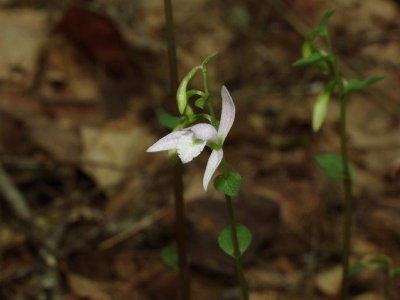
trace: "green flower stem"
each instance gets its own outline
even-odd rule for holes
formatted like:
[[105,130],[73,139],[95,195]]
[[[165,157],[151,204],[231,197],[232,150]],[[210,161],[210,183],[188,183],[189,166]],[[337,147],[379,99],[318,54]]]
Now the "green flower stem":
[[212,97],[209,90],[208,79],[208,74],[206,65],[205,64],[202,68],[203,80],[204,91],[208,96],[207,103],[209,112],[211,117],[211,121],[212,125],[216,127],[216,120],[215,111],[212,99]]
[[234,255],[236,270],[239,282],[241,288],[242,296],[243,300],[249,300],[248,289],[244,274],[243,268],[242,257],[240,252],[238,239],[236,225],[237,223],[234,209],[231,197],[225,194],[226,204],[229,216],[231,229],[233,245]]
[[[183,166],[179,160],[174,164],[173,181],[175,204],[175,226],[176,240],[178,252],[179,278],[179,300],[190,300],[190,286],[185,236],[185,210],[183,194]],[[178,74],[177,69],[176,48],[174,31],[172,5],[171,0],[164,0],[164,9],[166,22],[167,32],[168,53],[170,76],[170,84],[171,94],[174,94],[178,88]]]
[[[341,152],[344,176],[343,181],[345,197],[345,209],[343,235],[343,263],[342,261],[343,269],[343,276],[341,290],[341,300],[348,300],[349,277],[348,275],[349,269],[349,261],[351,253],[351,235],[352,213],[353,208],[352,185],[352,180],[350,172],[348,153],[347,138],[347,97],[344,91],[343,79],[340,73],[337,59],[335,58],[332,63],[334,75],[338,83],[340,100],[340,130]],[[327,40],[330,51],[333,56],[333,46],[330,37],[328,36]]]

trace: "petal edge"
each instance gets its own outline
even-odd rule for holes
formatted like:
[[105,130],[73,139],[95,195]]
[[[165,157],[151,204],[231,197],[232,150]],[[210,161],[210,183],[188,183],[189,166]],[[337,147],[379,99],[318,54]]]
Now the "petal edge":
[[229,93],[229,92],[225,86],[222,86],[221,90],[222,106],[221,114],[220,125],[218,129],[218,136],[224,140],[228,134],[233,124],[235,117],[236,110],[235,107],[233,100]]
[[223,156],[223,150],[221,149],[219,150],[213,150],[209,158],[206,168],[203,178],[203,186],[206,191],[209,183],[212,177],[222,160]]

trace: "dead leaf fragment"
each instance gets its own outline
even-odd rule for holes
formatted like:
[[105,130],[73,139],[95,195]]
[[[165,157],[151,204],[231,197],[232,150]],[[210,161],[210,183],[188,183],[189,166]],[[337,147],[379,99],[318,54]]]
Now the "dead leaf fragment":
[[96,282],[77,274],[71,273],[68,276],[68,281],[71,289],[77,296],[84,297],[88,300],[111,300],[112,298],[100,288],[100,283]]
[[96,180],[100,187],[105,188],[119,184],[129,174],[133,174],[134,170],[143,164],[146,155],[145,151],[154,140],[147,130],[143,127],[128,121],[121,126],[116,126],[112,123],[102,127],[86,126],[81,128],[81,136],[83,148],[82,158],[85,170]]
[[45,39],[46,29],[46,15],[44,11],[29,9],[16,9],[4,10],[0,10],[0,39],[1,43],[0,52],[0,80],[16,81],[26,87],[30,86],[34,76],[38,54]]
[[340,290],[342,278],[342,267],[340,266],[336,266],[332,268],[324,271],[320,273],[316,276],[315,282],[318,289],[326,295],[333,296],[338,295]]

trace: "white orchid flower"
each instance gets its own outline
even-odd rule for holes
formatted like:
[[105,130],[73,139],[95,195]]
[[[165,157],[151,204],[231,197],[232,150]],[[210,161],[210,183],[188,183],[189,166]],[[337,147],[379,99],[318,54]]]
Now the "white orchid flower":
[[233,124],[235,116],[235,106],[231,97],[226,87],[224,85],[221,90],[222,104],[220,123],[217,131],[214,126],[207,123],[201,123],[175,131],[163,137],[150,147],[147,150],[147,152],[155,152],[176,149],[179,157],[183,163],[187,163],[200,154],[207,144],[212,149],[203,178],[203,186],[206,191],[212,177],[222,160],[223,156],[223,151],[222,146]]

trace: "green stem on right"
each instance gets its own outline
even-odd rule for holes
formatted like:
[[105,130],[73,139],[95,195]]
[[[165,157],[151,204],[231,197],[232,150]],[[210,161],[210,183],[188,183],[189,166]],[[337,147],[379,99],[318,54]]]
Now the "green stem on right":
[[225,194],[226,203],[229,216],[233,245],[233,253],[235,262],[236,270],[240,286],[243,300],[249,300],[248,290],[247,283],[245,279],[243,268],[242,257],[240,251],[236,226],[237,224],[236,218],[232,201],[231,197]]
[[[336,58],[334,58],[332,65],[335,77],[338,83],[340,102],[340,141],[343,172],[343,181],[345,197],[345,210],[343,232],[343,259],[342,264],[343,268],[342,273],[341,300],[348,300],[349,279],[348,275],[349,271],[349,262],[351,254],[351,231],[353,208],[352,185],[352,181],[349,164],[347,140],[347,96],[344,92],[344,88],[343,79],[340,73],[338,63]],[[333,46],[330,37],[328,36],[327,40],[330,51],[333,56]]]
[[209,90],[208,81],[208,76],[207,67],[205,66],[203,66],[202,71],[203,76],[203,80],[204,92],[208,95],[207,104],[209,112],[211,117],[211,121],[212,125],[216,127],[216,118],[214,106],[212,101],[212,97]]
[[[187,255],[185,235],[185,209],[183,193],[183,167],[179,159],[174,165],[173,183],[175,202],[175,229],[178,254],[179,276],[179,300],[190,300],[190,288],[189,271],[187,259]],[[173,20],[173,13],[171,0],[164,0],[164,7],[167,31],[168,54],[170,75],[170,92],[174,95],[178,88],[178,75],[177,68],[176,49]]]

